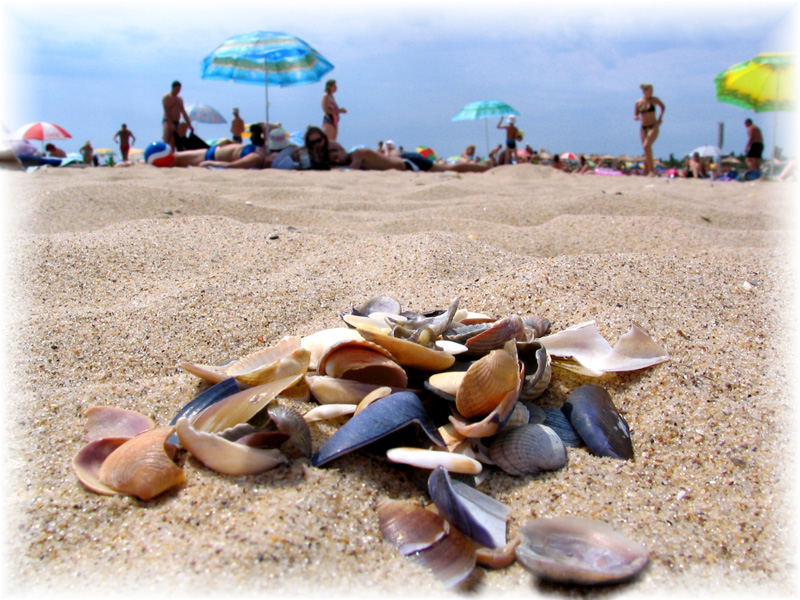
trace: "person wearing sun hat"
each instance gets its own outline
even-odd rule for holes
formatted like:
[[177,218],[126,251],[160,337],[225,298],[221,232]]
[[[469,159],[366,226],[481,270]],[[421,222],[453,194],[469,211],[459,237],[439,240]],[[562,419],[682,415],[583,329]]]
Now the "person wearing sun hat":
[[267,144],[269,152],[278,152],[289,146],[290,142],[288,133],[281,126],[273,127],[270,128]]

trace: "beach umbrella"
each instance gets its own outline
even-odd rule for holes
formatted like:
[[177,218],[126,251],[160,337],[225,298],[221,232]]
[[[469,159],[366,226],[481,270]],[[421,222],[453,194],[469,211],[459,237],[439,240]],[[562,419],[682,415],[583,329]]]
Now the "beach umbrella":
[[574,153],[570,152],[564,152],[560,154],[560,158],[563,160],[578,161],[578,158]]
[[416,149],[417,153],[418,153],[426,158],[435,162],[438,159],[433,149],[427,146],[417,146]]
[[226,40],[203,59],[201,77],[207,79],[232,80],[239,82],[265,86],[266,122],[269,128],[269,96],[268,89],[270,85],[282,87],[313,83],[318,81],[335,66],[302,39],[285,33],[265,31],[256,31],[251,33],[234,36]]
[[227,123],[227,121],[217,110],[210,106],[200,103],[190,104],[187,108],[187,113],[192,120],[198,122],[212,124],[220,124]]
[[704,145],[699,147],[698,147],[689,152],[689,156],[693,156],[695,152],[701,157],[717,157],[722,155],[723,153],[721,149],[715,146],[711,145]]
[[[794,109],[795,101],[795,54],[790,52],[781,53],[761,53],[749,60],[732,66],[718,74],[715,78],[717,100],[732,104],[758,112],[790,111]],[[773,117],[773,157],[775,152],[775,137],[774,133],[777,128],[777,113]]]
[[27,124],[19,128],[14,134],[14,138],[19,139],[34,139],[43,141],[47,140],[68,139],[72,137],[65,129],[58,125],[53,123],[40,121]]
[[503,102],[493,100],[491,101],[479,101],[470,103],[464,106],[452,119],[452,121],[469,120],[486,119],[486,139],[487,155],[489,152],[488,118],[497,117],[513,115],[518,116],[519,112],[509,105]]

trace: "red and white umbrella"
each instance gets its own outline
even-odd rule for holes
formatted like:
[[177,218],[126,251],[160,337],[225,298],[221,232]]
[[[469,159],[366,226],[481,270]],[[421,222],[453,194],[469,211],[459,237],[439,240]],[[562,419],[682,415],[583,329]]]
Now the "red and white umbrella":
[[574,153],[570,152],[563,152],[559,157],[563,160],[577,161],[579,159],[578,158]]
[[67,131],[58,125],[48,122],[35,122],[24,125],[15,132],[14,139],[34,139],[43,141],[47,140],[68,139],[72,137]]

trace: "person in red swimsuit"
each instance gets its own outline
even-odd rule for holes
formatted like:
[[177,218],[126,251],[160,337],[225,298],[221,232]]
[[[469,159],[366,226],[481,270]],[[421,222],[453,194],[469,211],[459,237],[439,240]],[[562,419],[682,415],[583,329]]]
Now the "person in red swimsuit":
[[120,146],[120,152],[122,157],[122,161],[128,161],[128,156],[131,142],[135,142],[135,135],[127,127],[125,123],[123,123],[120,130],[115,135],[113,138],[114,142],[118,142]]
[[339,108],[334,98],[334,93],[338,90],[337,85],[335,80],[331,79],[325,83],[325,92],[322,98],[322,103],[323,118],[322,129],[330,141],[336,141],[338,134],[338,129],[339,115],[347,112],[345,108]]

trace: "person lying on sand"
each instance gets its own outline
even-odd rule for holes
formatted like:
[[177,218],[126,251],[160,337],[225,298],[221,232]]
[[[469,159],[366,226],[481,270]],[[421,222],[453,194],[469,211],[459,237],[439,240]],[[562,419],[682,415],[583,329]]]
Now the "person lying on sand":
[[173,166],[178,167],[194,166],[251,169],[251,168],[262,169],[270,166],[271,160],[264,143],[264,127],[260,124],[254,124],[250,126],[251,134],[251,144],[238,144],[234,143],[222,145],[213,145],[207,149],[191,150],[175,152]]
[[353,169],[370,170],[407,170],[440,172],[444,171],[467,172],[483,172],[491,168],[492,164],[488,163],[481,164],[469,163],[443,164],[434,162],[418,153],[405,152],[395,157],[384,156],[373,150],[366,148],[360,148],[348,154],[338,142],[329,142],[329,154],[331,167],[348,167]]

